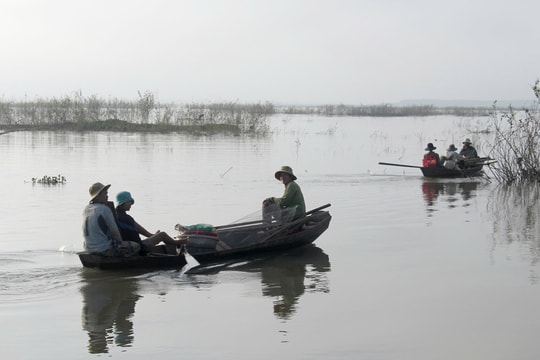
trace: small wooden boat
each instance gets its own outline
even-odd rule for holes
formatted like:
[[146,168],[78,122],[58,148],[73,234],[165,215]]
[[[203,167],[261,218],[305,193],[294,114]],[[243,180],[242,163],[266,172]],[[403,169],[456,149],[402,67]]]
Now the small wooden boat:
[[200,263],[219,261],[223,259],[239,257],[259,253],[280,251],[297,247],[312,243],[328,228],[331,218],[330,212],[321,210],[331,205],[327,204],[306,213],[304,217],[292,221],[268,223],[261,220],[216,227],[214,233],[206,234],[200,232],[182,235],[188,240],[185,246],[186,251]]
[[84,267],[108,270],[129,269],[182,268],[187,264],[185,251],[200,263],[206,263],[223,259],[236,257],[236,258],[258,253],[279,251],[293,248],[312,243],[328,228],[331,218],[330,213],[321,210],[331,205],[327,204],[306,213],[306,216],[293,221],[274,221],[269,223],[259,220],[241,223],[236,223],[215,227],[215,231],[209,232],[196,230],[190,233],[182,235],[187,239],[187,244],[179,250],[174,246],[159,245],[149,254],[142,256],[120,257],[110,257],[84,252],[78,253],[80,260]]
[[443,166],[429,167],[425,167],[413,165],[379,162],[378,165],[383,165],[403,167],[414,168],[420,169],[425,177],[432,178],[453,178],[476,177],[484,176],[483,166],[492,164],[497,161],[488,157],[483,158],[467,159],[463,162],[462,167],[454,169],[450,169]]
[[186,259],[183,253],[179,252],[175,246],[159,245],[155,247],[154,251],[144,256],[116,257],[106,256],[84,252],[78,253],[80,260],[84,267],[101,269],[106,270],[133,269],[173,268],[182,269],[187,263]]

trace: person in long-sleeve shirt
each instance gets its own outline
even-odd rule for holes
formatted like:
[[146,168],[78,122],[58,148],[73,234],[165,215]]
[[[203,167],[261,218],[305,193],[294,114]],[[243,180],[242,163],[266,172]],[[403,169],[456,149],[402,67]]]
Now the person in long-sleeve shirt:
[[282,166],[275,174],[275,178],[283,183],[285,187],[284,193],[281,198],[272,197],[268,198],[263,201],[263,209],[273,204],[277,204],[281,209],[290,208],[295,208],[294,218],[296,219],[305,215],[306,210],[304,198],[300,186],[295,181],[297,178],[289,166]]
[[108,256],[130,256],[139,254],[140,246],[137,242],[123,241],[112,209],[108,206],[108,190],[111,185],[104,185],[98,182],[93,184],[89,189],[90,197],[89,203],[85,208],[83,212],[83,225],[84,247],[87,252]]

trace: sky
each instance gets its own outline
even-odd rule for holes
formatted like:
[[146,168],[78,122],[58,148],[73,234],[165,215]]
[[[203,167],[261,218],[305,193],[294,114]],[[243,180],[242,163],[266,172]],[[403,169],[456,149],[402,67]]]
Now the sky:
[[159,102],[189,103],[196,102],[226,102],[312,105],[323,104],[346,104],[353,105],[391,103],[414,99],[469,100],[493,101],[534,99],[532,87],[540,75],[540,1],[536,0],[355,0],[0,0],[0,99],[9,100],[62,97],[78,92],[85,96],[137,100],[139,92],[151,91]]

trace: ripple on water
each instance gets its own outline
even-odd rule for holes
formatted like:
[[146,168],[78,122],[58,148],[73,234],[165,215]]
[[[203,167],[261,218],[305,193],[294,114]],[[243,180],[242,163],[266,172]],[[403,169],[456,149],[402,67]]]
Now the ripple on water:
[[23,253],[12,253],[0,255],[0,298],[2,303],[11,303],[28,302],[59,297],[64,291],[59,291],[79,282],[79,276],[80,268],[76,267],[61,265],[46,260],[47,256],[52,252],[25,252]]

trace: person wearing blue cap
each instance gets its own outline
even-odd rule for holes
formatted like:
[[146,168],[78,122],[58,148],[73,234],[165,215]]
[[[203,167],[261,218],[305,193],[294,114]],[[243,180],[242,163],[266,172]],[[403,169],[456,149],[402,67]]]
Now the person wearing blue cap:
[[[151,252],[153,247],[161,242],[170,245],[180,246],[186,242],[185,240],[176,240],[172,238],[166,233],[158,230],[156,233],[152,233],[136,222],[134,218],[126,213],[128,212],[135,201],[129,191],[121,191],[116,196],[116,211],[118,218],[118,224],[123,240],[135,242],[141,244],[141,253],[146,253]],[[146,239],[141,239],[140,235],[146,236]]]

